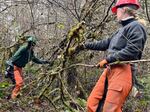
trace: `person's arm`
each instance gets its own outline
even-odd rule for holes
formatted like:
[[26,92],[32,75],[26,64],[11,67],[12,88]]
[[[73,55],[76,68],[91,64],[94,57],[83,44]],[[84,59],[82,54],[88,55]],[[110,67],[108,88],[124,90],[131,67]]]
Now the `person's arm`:
[[89,42],[85,42],[84,46],[86,49],[95,50],[99,50],[104,51],[108,49],[110,41],[111,41],[111,38],[106,38],[108,39],[99,40],[101,41]]
[[136,60],[137,56],[140,60],[141,56],[144,46],[146,39],[146,33],[144,29],[144,28],[139,25],[137,26],[135,26],[132,28],[127,36],[127,43],[126,47],[121,50],[114,53],[115,54],[110,54],[106,59],[108,63],[111,63],[117,61],[125,61],[132,60]]
[[53,63],[51,61],[43,60],[39,59],[35,57],[34,53],[33,52],[32,61],[38,64],[48,64],[52,65]]

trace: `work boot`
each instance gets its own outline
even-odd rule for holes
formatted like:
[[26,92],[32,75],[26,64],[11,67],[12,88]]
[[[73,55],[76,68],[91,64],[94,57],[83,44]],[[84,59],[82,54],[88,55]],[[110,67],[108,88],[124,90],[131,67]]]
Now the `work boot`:
[[14,99],[19,98],[23,95],[20,93],[16,94],[18,95],[11,95],[11,99]]
[[16,99],[18,95],[19,94],[14,94],[14,92],[11,96],[11,99]]

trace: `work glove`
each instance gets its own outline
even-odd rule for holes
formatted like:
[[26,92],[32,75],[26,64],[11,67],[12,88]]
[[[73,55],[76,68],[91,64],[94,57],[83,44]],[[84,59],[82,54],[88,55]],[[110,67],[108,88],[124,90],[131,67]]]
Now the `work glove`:
[[108,63],[106,59],[105,59],[101,61],[95,66],[102,68],[106,68],[106,67]]
[[78,54],[80,51],[85,49],[84,44],[79,44],[78,46],[69,48],[68,51],[68,53],[69,55]]
[[44,64],[49,64],[49,66],[52,66],[54,63],[54,61],[47,61],[47,60],[42,63]]
[[78,52],[85,49],[85,45],[82,43],[83,44],[78,44],[80,45],[76,46],[75,51]]

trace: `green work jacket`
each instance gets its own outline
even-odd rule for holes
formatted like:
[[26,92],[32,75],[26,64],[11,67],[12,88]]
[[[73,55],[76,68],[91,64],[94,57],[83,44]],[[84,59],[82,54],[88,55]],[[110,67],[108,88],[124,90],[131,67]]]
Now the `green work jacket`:
[[32,60],[34,62],[38,64],[46,64],[47,62],[43,60],[41,60],[35,57],[34,52],[33,50],[28,47],[28,44],[25,44],[21,46],[11,58],[10,60],[12,63],[18,67],[25,67],[25,66],[28,62]]

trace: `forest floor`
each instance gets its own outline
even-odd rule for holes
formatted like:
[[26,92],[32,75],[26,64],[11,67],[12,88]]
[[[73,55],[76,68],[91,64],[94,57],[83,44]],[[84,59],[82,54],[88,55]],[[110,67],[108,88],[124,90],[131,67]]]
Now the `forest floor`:
[[[12,87],[12,86],[8,80],[2,81],[2,79],[0,79],[0,112],[56,112],[52,105],[44,99],[39,100],[37,101],[34,97],[25,95],[26,94],[20,96],[20,97],[15,100],[9,99],[9,100],[7,99],[10,94]],[[144,85],[144,89],[142,91],[141,89],[142,95],[140,98],[134,98],[131,96],[129,96],[127,101],[126,102],[124,107],[123,112],[150,112],[150,75],[145,75],[147,76],[143,76],[140,78],[140,82]],[[62,111],[62,112],[69,112],[71,111],[67,111],[63,110]],[[61,109],[60,111],[58,112],[61,112]],[[77,110],[76,112],[78,112]]]

